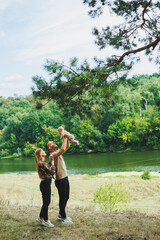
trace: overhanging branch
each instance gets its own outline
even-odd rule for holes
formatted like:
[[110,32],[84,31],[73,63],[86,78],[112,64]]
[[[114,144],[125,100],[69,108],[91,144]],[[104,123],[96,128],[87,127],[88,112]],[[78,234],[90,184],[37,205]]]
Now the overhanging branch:
[[145,50],[150,49],[152,46],[154,51],[154,49],[158,44],[160,41],[160,36],[153,42],[152,42],[149,44],[143,47],[133,50],[128,51],[124,53],[121,57],[118,58],[120,59],[117,59],[108,64],[107,67],[109,67],[114,66],[119,64],[123,61],[125,57],[131,54],[135,54],[139,52],[141,52]]

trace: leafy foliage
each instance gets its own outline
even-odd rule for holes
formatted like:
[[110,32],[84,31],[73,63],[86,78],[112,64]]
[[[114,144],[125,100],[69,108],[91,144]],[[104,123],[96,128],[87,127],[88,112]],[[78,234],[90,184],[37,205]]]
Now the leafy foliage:
[[33,144],[31,144],[27,141],[24,147],[23,152],[24,150],[24,155],[26,156],[30,156],[34,154],[34,153],[37,148],[37,146]]
[[110,210],[110,211],[122,209],[125,207],[128,201],[128,197],[127,196],[128,194],[126,190],[123,186],[122,183],[112,183],[110,184],[106,182],[104,187],[102,186],[98,189],[96,191],[94,195],[94,200],[93,198],[94,203],[99,204],[101,208],[105,210],[105,211]]
[[72,106],[76,111],[84,106],[82,98],[83,95],[87,90],[92,96],[94,88],[101,93],[101,97],[105,99],[110,97],[111,93],[117,84],[125,81],[128,72],[132,67],[134,63],[140,61],[138,53],[143,52],[148,56],[149,60],[153,60],[156,64],[160,64],[160,57],[159,53],[160,49],[160,22],[159,18],[160,12],[160,6],[159,1],[147,0],[132,1],[122,0],[113,1],[111,0],[83,0],[83,3],[88,5],[91,10],[89,11],[89,15],[94,18],[102,14],[107,14],[106,19],[108,19],[106,8],[115,16],[117,17],[117,24],[114,26],[107,25],[100,30],[96,28],[93,29],[93,33],[96,38],[96,44],[102,49],[112,46],[113,52],[112,56],[106,56],[106,59],[102,60],[95,57],[93,63],[91,64],[86,60],[80,65],[77,58],[71,59],[69,65],[55,61],[47,61],[44,67],[51,77],[49,81],[40,76],[33,77],[34,87],[33,85],[32,90],[37,102],[37,108],[40,108],[50,100],[54,98],[61,107]]
[[[138,1],[134,0],[130,1],[124,0],[111,1],[103,0],[83,0],[84,4],[88,4],[88,6],[92,9],[89,11],[89,15],[94,18],[102,14],[106,14],[105,7],[109,9],[112,14],[117,16],[117,25],[110,27],[109,25],[105,27],[104,26],[100,32],[97,28],[94,28],[93,33],[96,37],[96,44],[102,49],[108,46],[112,46],[113,48],[118,50],[122,50],[124,52],[119,56],[115,55],[108,59],[107,67],[114,66],[120,63],[125,63],[129,56],[142,51],[152,59],[152,54],[154,49],[158,46],[158,52],[160,48],[158,45],[160,41],[160,20],[159,22],[160,6],[159,1],[145,0],[140,0]],[[154,60],[159,63],[160,59],[158,53]]]
[[90,98],[92,102],[95,96],[95,87],[97,92],[98,89],[100,94],[104,96],[104,97],[112,91],[113,91],[113,86],[108,83],[107,80],[109,73],[106,67],[104,61],[99,61],[95,59],[96,66],[92,66],[86,61],[81,64],[78,63],[78,59],[75,58],[71,60],[71,66],[67,66],[63,64],[52,61],[47,60],[47,61],[44,67],[48,72],[51,77],[49,82],[42,78],[37,76],[33,77],[33,81],[36,86],[32,87],[33,94],[37,102],[37,108],[40,108],[53,98],[62,108],[71,107],[74,109],[75,113],[82,108],[86,108],[84,96],[87,90],[87,94]]
[[72,143],[69,152],[109,152],[134,149],[132,150],[151,149],[160,149],[160,112],[158,107],[158,103],[160,98],[160,77],[157,73],[150,76],[146,75],[136,76],[121,83],[114,87],[114,91],[110,90],[107,94],[111,94],[109,98],[100,96],[105,93],[98,87],[93,89],[91,94],[90,90],[85,91],[80,98],[83,104],[80,108],[75,108],[74,103],[79,100],[77,96],[61,109],[56,101],[52,100],[41,109],[35,109],[35,103],[32,96],[24,98],[7,98],[9,99],[0,98],[0,148],[0,152],[1,156],[9,155],[15,153],[18,157],[19,149],[21,153],[26,155],[33,154],[35,146],[45,149],[45,143],[49,140],[54,140],[60,148],[62,142],[58,134],[57,129],[62,124],[67,131],[71,132],[80,143],[78,147]]
[[150,171],[148,170],[144,170],[143,175],[142,173],[141,177],[143,180],[147,180],[151,179]]

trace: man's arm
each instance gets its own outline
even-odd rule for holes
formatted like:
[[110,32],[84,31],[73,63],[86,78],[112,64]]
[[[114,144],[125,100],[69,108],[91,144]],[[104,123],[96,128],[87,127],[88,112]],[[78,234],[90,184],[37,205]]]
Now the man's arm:
[[63,153],[67,151],[70,146],[70,145],[69,141],[67,137],[64,137],[64,140],[60,150],[56,151],[54,154],[54,156],[58,157],[59,156],[63,154]]

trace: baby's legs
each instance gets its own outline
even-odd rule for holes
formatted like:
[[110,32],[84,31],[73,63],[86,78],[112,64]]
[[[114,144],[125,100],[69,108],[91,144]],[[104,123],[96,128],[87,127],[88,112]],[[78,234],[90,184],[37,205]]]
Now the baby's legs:
[[75,144],[79,145],[79,141],[75,140],[75,139],[74,135],[71,135],[71,133],[68,137],[69,141],[72,143],[77,143]]
[[74,139],[70,139],[71,144],[72,143],[77,143],[75,144],[79,145],[79,141]]

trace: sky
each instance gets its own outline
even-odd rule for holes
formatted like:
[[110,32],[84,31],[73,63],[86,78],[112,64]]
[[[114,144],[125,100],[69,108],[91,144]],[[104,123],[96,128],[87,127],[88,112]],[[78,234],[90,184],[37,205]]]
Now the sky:
[[[111,16],[107,10],[100,18],[92,19],[88,14],[88,6],[83,4],[83,0],[31,0],[0,0],[0,96],[7,98],[8,97],[12,97],[16,95],[21,96],[26,96],[31,94],[31,87],[33,86],[32,77],[37,75],[47,77],[47,74],[43,67],[47,59],[51,59],[68,64],[71,58],[76,57],[82,62],[85,59],[92,60],[94,56],[104,59],[106,57],[114,54],[111,48],[99,50],[97,45],[94,43],[95,39],[92,34],[92,30],[94,26],[101,28],[106,26],[108,24],[113,25],[117,22],[117,18],[115,16]],[[149,63],[145,57],[142,61],[136,65],[130,73],[130,76],[140,74],[151,74],[158,71],[158,67],[153,63]]]

